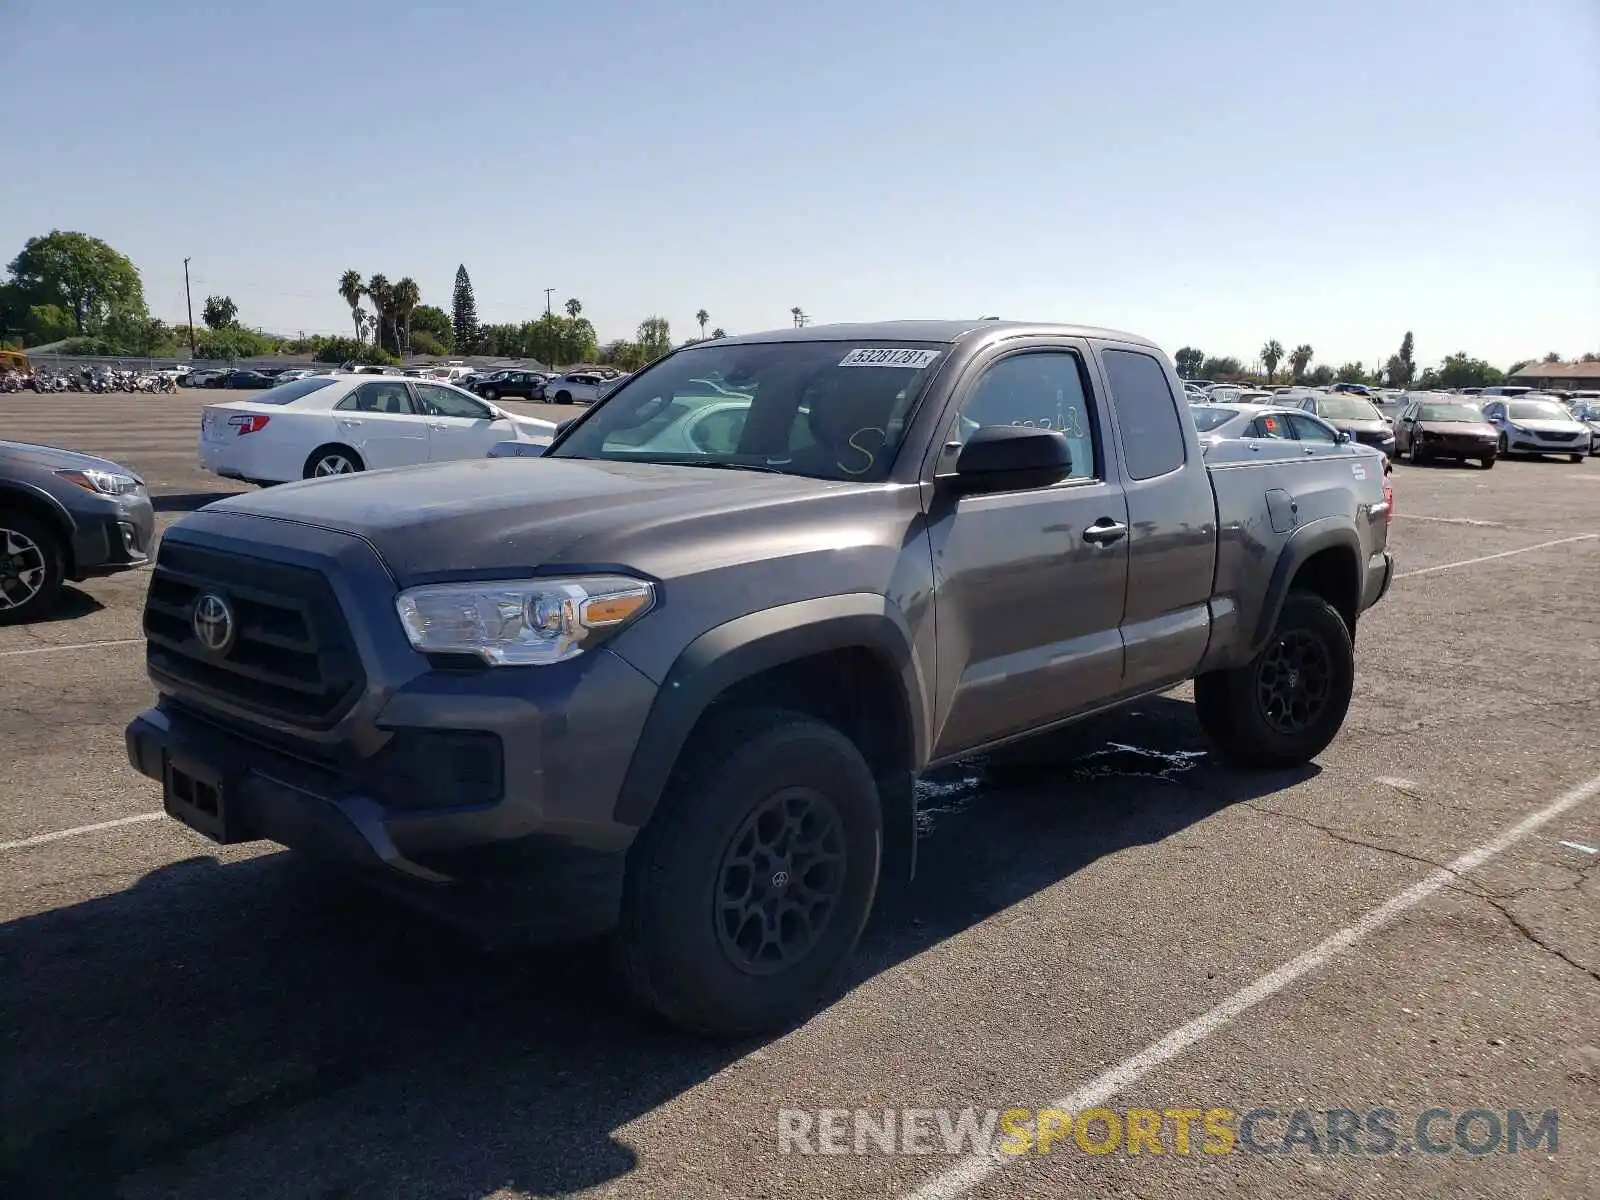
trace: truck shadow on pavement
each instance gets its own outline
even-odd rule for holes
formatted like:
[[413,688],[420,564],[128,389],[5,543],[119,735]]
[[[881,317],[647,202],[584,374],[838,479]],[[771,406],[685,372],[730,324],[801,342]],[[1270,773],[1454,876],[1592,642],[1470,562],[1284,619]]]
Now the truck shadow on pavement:
[[[0,1195],[21,1196],[484,1196],[507,1187],[549,1196],[598,1185],[634,1171],[640,1159],[614,1132],[700,1083],[760,1043],[706,1044],[664,1029],[625,998],[600,945],[492,949],[280,853],[226,862],[199,856],[152,871],[127,890],[0,926],[0,997],[10,1041],[0,1082]],[[1189,703],[1161,697],[1124,713],[936,774],[923,784],[919,877],[885,895],[855,961],[853,987],[1109,854],[1171,836],[1234,802],[1288,788],[1316,771],[1244,775],[1209,763]]]

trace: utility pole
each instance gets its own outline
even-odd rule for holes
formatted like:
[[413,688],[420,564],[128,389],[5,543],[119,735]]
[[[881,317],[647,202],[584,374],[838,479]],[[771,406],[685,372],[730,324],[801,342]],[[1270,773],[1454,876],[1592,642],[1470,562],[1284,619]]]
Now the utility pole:
[[190,292],[189,269],[190,260],[187,256],[184,260],[186,300],[188,319],[189,338],[191,350],[191,361],[196,357],[196,343],[192,310],[192,297]]
[[552,315],[551,302],[551,296],[554,290],[558,290],[553,288],[546,288],[544,290],[547,300],[547,316]]

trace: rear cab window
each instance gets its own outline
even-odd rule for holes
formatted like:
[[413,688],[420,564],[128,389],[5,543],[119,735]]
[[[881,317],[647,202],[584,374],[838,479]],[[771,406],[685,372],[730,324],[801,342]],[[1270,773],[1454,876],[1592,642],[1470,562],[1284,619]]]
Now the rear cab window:
[[1148,480],[1180,469],[1186,461],[1186,444],[1178,406],[1161,363],[1149,353],[1119,349],[1101,349],[1101,357],[1108,379],[1126,466],[1132,480]]

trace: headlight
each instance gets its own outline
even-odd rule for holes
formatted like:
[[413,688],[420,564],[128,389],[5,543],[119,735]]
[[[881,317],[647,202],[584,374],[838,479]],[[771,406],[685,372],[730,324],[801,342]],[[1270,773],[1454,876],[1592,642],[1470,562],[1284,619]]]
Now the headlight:
[[56,472],[58,476],[96,494],[118,496],[134,493],[144,485],[134,476],[95,469],[77,470],[64,469]]
[[425,585],[403,591],[396,600],[397,610],[411,644],[420,652],[473,655],[492,665],[549,665],[570,659],[653,608],[656,590],[650,582],[623,576],[601,576]]

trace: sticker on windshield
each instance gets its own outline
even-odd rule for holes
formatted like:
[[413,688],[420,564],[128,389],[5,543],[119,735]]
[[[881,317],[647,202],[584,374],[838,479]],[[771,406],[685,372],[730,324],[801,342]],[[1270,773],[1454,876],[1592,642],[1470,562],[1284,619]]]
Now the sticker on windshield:
[[1356,463],[1352,468],[1354,478],[1358,480],[1366,480],[1366,470],[1364,466]]
[[923,369],[935,361],[941,352],[937,350],[922,349],[858,348],[849,352],[839,363],[839,367],[891,367],[911,369]]

